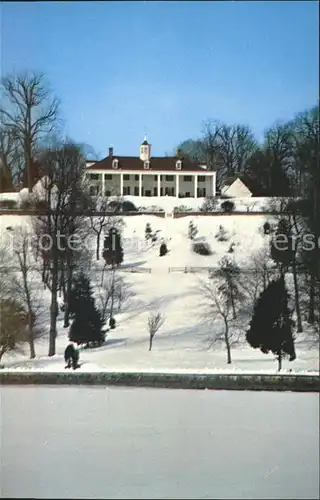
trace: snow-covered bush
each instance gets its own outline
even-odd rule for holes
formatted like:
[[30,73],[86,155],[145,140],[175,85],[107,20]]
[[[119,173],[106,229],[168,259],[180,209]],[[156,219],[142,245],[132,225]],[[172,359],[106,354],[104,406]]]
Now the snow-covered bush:
[[210,245],[206,242],[195,242],[192,247],[193,251],[196,253],[200,255],[206,255],[204,256],[212,255],[212,251]]
[[210,198],[206,198],[201,207],[200,206],[200,211],[203,212],[213,212],[217,211],[218,200],[216,197],[212,197]]
[[219,225],[219,229],[215,236],[216,239],[220,242],[227,242],[229,239],[228,233],[222,225]]

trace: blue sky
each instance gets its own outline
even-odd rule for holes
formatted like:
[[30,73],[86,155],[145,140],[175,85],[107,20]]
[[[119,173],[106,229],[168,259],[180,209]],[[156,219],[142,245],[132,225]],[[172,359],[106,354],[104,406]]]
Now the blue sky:
[[262,137],[264,129],[278,120],[285,120],[317,102],[319,82],[318,25],[318,3],[304,0],[300,2],[243,2],[61,2],[1,3],[1,74],[28,69],[44,71],[61,102],[67,132],[74,140],[91,144],[101,157],[107,154],[108,146],[112,144],[117,154],[136,155],[146,130],[155,156],[170,153],[181,140],[200,136],[205,119],[219,119],[231,123],[244,123],[251,126],[257,137]]

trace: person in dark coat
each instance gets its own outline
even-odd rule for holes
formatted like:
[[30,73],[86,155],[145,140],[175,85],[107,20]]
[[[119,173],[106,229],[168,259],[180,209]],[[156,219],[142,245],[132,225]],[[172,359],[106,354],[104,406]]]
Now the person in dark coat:
[[70,368],[72,364],[73,369],[75,369],[80,366],[78,365],[79,357],[79,353],[72,343],[70,343],[66,348],[65,350],[64,357],[66,365],[66,368]]

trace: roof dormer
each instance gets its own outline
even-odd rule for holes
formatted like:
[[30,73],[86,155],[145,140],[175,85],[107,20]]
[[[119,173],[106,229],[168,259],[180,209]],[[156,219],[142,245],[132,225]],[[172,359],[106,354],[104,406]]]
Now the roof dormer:
[[145,161],[144,162],[144,169],[149,169],[150,167],[150,162],[151,161],[147,160]]
[[182,166],[182,162],[181,160],[177,160],[176,163],[176,170],[181,170]]
[[113,159],[112,164],[112,168],[117,169],[118,167],[118,159]]

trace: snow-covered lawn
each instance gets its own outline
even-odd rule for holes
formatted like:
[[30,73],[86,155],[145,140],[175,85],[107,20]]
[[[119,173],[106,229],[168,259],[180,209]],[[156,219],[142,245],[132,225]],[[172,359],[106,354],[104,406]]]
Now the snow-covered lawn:
[[[108,333],[105,345],[99,348],[80,350],[81,370],[188,372],[197,373],[223,371],[276,373],[277,363],[272,355],[265,355],[251,348],[243,341],[232,349],[232,364],[227,366],[225,346],[218,344],[210,346],[212,337],[222,328],[221,320],[205,317],[204,299],[199,290],[199,281],[208,279],[208,269],[199,274],[185,273],[181,270],[186,266],[205,267],[215,267],[224,255],[232,257],[243,268],[252,268],[251,258],[253,254],[269,245],[269,237],[263,235],[262,226],[266,219],[262,216],[209,217],[201,216],[176,219],[164,219],[154,216],[139,215],[125,218],[125,226],[123,230],[124,261],[119,273],[124,279],[129,288],[131,296],[125,304],[122,311],[116,314],[117,328]],[[68,330],[63,328],[62,312],[59,316],[56,357],[48,358],[49,301],[51,296],[39,281],[37,293],[46,306],[41,319],[44,335],[36,344],[37,359],[28,361],[28,348],[24,354],[6,354],[2,361],[6,369],[48,370],[53,371],[64,369],[63,353],[68,341]],[[296,347],[297,359],[291,363],[284,361],[283,369],[301,373],[319,371],[319,350],[306,341],[307,331],[297,338]],[[187,234],[190,219],[196,224],[199,230],[197,238],[206,240],[212,248],[212,256],[201,256],[192,252]],[[160,310],[165,316],[165,323],[154,338],[153,349],[149,352],[147,323],[148,313]],[[19,216],[0,216],[1,245],[10,234],[5,227],[30,224],[30,218]],[[91,276],[93,285],[100,282],[103,260],[93,262]],[[158,230],[158,241],[154,244],[145,241],[145,226],[148,221],[154,231]],[[221,224],[228,233],[228,242],[218,242],[215,236]],[[159,245],[162,240],[166,241],[170,251],[166,256],[159,257]],[[238,330],[243,334],[250,318],[239,320]],[[235,245],[233,253],[227,253],[232,241]]]

